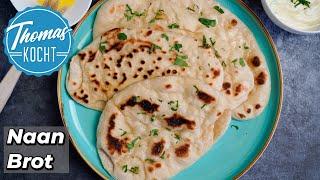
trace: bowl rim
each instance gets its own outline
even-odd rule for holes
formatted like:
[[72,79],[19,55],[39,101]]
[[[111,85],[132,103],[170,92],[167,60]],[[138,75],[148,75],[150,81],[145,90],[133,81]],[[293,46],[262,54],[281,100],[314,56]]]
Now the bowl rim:
[[320,25],[318,30],[304,30],[298,29],[291,27],[279,20],[279,18],[273,13],[271,9],[267,4],[266,0],[261,0],[261,1],[263,8],[267,15],[271,20],[274,23],[279,27],[287,31],[295,34],[306,35],[316,34],[320,33]]

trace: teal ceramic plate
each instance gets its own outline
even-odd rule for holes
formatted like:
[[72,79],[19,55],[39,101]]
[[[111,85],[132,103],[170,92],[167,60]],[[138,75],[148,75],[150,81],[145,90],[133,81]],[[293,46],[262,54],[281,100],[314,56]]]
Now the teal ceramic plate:
[[[212,149],[193,165],[177,175],[172,179],[227,179],[238,178],[248,170],[256,161],[261,155],[269,143],[276,128],[280,113],[282,98],[282,77],[279,59],[271,37],[257,18],[240,0],[219,0],[223,6],[231,11],[243,21],[250,29],[253,33],[267,61],[271,76],[272,89],[270,99],[268,105],[262,115],[249,121],[238,121],[232,120],[231,124],[226,133]],[[108,172],[102,167],[96,149],[96,128],[100,116],[100,112],[88,109],[78,104],[69,96],[65,87],[66,76],[68,69],[68,65],[64,65],[59,73],[58,84],[58,98],[60,110],[64,123],[68,130],[72,141],[75,147],[83,158],[92,169],[104,178],[112,178]],[[101,0],[89,11],[86,17],[80,22],[75,31],[73,52],[74,54],[92,41],[92,29],[97,10],[101,6],[102,2]]]

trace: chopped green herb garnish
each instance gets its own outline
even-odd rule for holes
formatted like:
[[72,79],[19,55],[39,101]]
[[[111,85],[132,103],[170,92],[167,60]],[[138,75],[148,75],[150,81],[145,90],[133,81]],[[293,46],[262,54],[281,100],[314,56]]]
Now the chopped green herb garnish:
[[291,1],[294,5],[294,7],[296,7],[300,5],[306,6],[304,7],[306,8],[310,8],[310,1],[306,0],[291,0]]
[[134,147],[136,142],[142,138],[140,136],[131,141],[131,143],[127,144],[128,151],[129,150],[130,150]]
[[177,65],[181,67],[188,67],[188,65],[186,61],[188,57],[189,56],[183,55],[177,55],[177,56],[174,63],[172,64]]
[[136,103],[140,101],[140,96],[133,96],[132,99],[133,97],[133,102]]
[[224,60],[223,62],[222,60],[221,65],[225,68],[227,66]]
[[206,39],[205,35],[203,35],[202,43],[202,47],[201,45],[200,47],[207,49],[212,47],[207,43],[207,39]]
[[237,67],[236,63],[238,60],[239,59],[235,59],[231,61],[233,62],[231,63],[233,63],[235,67]]
[[205,108],[208,104],[203,104],[201,107],[201,109]]
[[201,23],[207,27],[208,28],[217,26],[216,25],[216,20],[214,20],[203,18],[199,18],[200,23]]
[[246,44],[246,43],[243,44],[243,48],[247,50],[248,48],[249,50],[249,46],[246,45]]
[[156,162],[155,161],[155,160],[148,158],[144,160],[147,162],[152,163]]
[[217,58],[221,58],[221,55],[219,53],[216,49],[214,49],[215,53],[215,55]]
[[107,44],[107,42],[100,42],[99,45],[99,50],[101,53],[105,52]]
[[139,172],[139,167],[137,166],[133,167],[131,167],[129,171],[133,173],[134,174],[138,174]]
[[151,122],[154,122],[156,120],[156,116],[154,115],[152,115],[150,119]]
[[195,85],[192,86],[196,89],[196,93],[200,92],[199,91],[198,87]]
[[161,49],[159,50],[163,49],[159,46],[155,44],[152,44],[150,50],[150,52],[155,52],[156,50],[157,49]]
[[162,35],[161,33],[161,37],[167,40],[168,42],[169,40],[169,38],[167,34],[163,33]]
[[179,107],[179,103],[177,99],[176,101],[171,101],[167,103],[170,105],[170,109],[173,111],[177,111]]
[[180,27],[178,24],[174,23],[172,24],[171,24],[167,27],[170,29],[175,29]]
[[126,40],[127,39],[127,35],[124,33],[119,33],[118,35],[118,39],[121,40]]
[[176,143],[180,141],[181,140],[181,136],[180,135],[175,133],[174,136],[176,140],[177,138],[177,142]]
[[218,6],[214,6],[214,9],[218,11],[221,15],[222,14],[224,13],[224,10]]
[[123,136],[128,133],[126,132],[128,131],[126,131],[122,129],[119,129],[124,132],[119,136]]
[[239,65],[240,63],[241,67],[244,67],[246,65],[244,59],[242,58],[239,59]]
[[134,16],[139,17],[145,15],[145,12],[140,13],[136,11],[133,11],[131,7],[127,4],[126,5],[126,9],[124,15],[127,19],[127,21],[131,20]]
[[159,130],[157,129],[152,129],[150,132],[149,136],[158,136]]
[[122,168],[123,171],[126,172],[127,172],[128,169],[128,165],[123,165]]
[[199,10],[199,6],[195,4],[192,4],[192,6],[187,7],[187,10],[189,10],[193,12],[196,12],[196,10]]
[[177,50],[175,51],[180,52],[181,47],[182,49],[182,44],[176,43],[172,46],[171,45],[170,51]]
[[239,127],[235,125],[231,125],[231,127],[235,128],[237,131],[239,128]]
[[160,157],[161,159],[165,159],[165,150],[161,155]]
[[147,113],[145,112],[139,112],[136,114],[140,115],[141,114],[145,115]]
[[158,101],[162,103],[163,101],[164,100],[158,99]]
[[153,19],[150,20],[149,23],[153,23],[157,20],[165,19],[164,18],[164,14],[165,16],[164,10],[161,9],[157,11]]

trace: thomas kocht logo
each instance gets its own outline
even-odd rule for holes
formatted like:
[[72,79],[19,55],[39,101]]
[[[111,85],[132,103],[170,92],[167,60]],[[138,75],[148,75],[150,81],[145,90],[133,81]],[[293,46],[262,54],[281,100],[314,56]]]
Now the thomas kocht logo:
[[18,13],[15,17],[11,19],[8,26],[5,31],[5,36],[4,40],[5,50],[10,62],[15,65],[17,69],[22,71],[29,75],[41,76],[42,75],[49,75],[60,68],[67,58],[71,50],[72,44],[72,31],[69,26],[67,21],[57,12],[41,7],[36,7],[34,8],[30,8]]

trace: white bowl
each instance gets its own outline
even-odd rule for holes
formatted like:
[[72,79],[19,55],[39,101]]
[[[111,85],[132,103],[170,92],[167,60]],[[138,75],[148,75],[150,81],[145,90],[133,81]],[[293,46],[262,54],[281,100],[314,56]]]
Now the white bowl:
[[[75,4],[71,7],[66,10],[63,14],[63,15],[68,21],[70,25],[71,26],[75,25],[75,24],[81,20],[81,19],[86,13],[90,7],[92,0],[75,0]],[[37,0],[11,0],[11,2],[13,5],[17,10],[17,11],[21,11],[28,7],[33,7],[39,5],[37,2]]]
[[280,21],[272,11],[268,5],[267,4],[266,0],[261,0],[263,7],[265,11],[268,16],[276,25],[285,30],[292,33],[306,35],[315,34],[320,33],[320,25],[317,29],[313,30],[304,30],[298,29],[291,27]]

